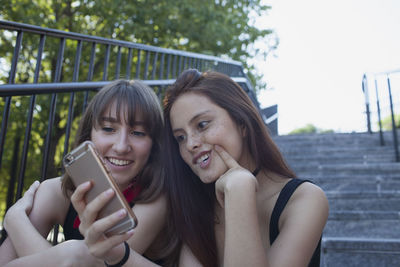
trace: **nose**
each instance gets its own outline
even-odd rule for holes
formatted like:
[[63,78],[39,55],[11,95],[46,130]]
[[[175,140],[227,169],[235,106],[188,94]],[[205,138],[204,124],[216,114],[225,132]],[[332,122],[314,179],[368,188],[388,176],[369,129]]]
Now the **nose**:
[[129,134],[122,131],[117,135],[113,145],[113,149],[119,154],[122,154],[130,152],[132,149],[132,147],[129,141]]
[[194,151],[200,147],[201,143],[200,137],[196,134],[191,134],[187,136],[187,140],[186,145],[188,150],[190,151]]

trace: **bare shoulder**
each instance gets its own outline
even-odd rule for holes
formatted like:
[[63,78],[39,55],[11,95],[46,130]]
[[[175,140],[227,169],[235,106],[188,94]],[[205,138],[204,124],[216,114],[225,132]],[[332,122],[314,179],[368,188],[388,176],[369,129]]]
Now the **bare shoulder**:
[[[326,196],[323,190],[318,186],[312,183],[308,182],[304,182],[295,190],[293,194],[289,200],[285,209],[282,215],[282,224],[287,219],[293,219],[308,218],[308,220],[318,221],[322,224],[325,224],[328,216],[329,210],[329,204]],[[295,220],[289,220],[293,222]]]
[[48,218],[53,221],[54,219],[58,223],[63,221],[64,218],[70,203],[69,199],[63,194],[61,187],[61,177],[54,178],[48,179],[41,183],[36,193],[34,203],[30,218],[36,221],[38,216]]
[[327,197],[321,188],[314,184],[307,182],[303,182],[293,193],[282,213],[279,220],[279,235],[272,245],[269,252],[271,265],[282,266],[307,266],[318,243],[321,238],[324,227],[328,218],[329,208]]
[[295,190],[289,202],[289,205],[298,205],[311,204],[308,202],[314,202],[312,203],[318,204],[322,206],[328,206],[328,203],[327,198],[323,190],[318,186],[317,185],[310,182],[304,182]]

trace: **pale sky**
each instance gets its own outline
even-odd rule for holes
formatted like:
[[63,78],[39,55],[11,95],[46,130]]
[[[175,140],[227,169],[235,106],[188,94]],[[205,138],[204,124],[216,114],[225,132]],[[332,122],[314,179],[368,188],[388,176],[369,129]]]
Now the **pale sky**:
[[338,132],[366,132],[365,100],[361,87],[363,73],[379,72],[400,69],[400,0],[264,0],[272,7],[267,16],[256,23],[261,27],[274,29],[280,40],[278,48],[273,55],[269,55],[265,61],[258,61],[257,66],[264,74],[268,87],[274,89],[262,92],[257,96],[263,108],[278,103],[278,117],[279,134],[284,134],[310,123],[321,129],[332,129]]

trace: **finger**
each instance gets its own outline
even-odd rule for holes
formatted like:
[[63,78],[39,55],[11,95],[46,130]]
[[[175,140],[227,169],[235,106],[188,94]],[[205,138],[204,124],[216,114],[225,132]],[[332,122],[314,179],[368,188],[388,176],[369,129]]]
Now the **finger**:
[[36,182],[33,182],[26,192],[25,191],[24,196],[28,196],[33,197],[37,190],[40,184],[40,182],[38,181],[34,181]]
[[71,196],[71,201],[74,207],[78,214],[78,215],[82,214],[86,206],[85,197],[86,193],[91,189],[92,185],[93,184],[89,181],[84,183],[83,183],[77,187],[76,188],[74,192]]
[[214,145],[214,148],[216,152],[217,152],[229,169],[241,166],[237,163],[237,162],[225,149],[218,145]]
[[94,221],[95,221],[98,216],[98,214],[104,207],[114,196],[115,194],[113,189],[110,188],[100,194],[90,202],[87,204],[83,212],[80,216],[82,221],[87,223],[90,224]]
[[86,234],[85,238],[88,243],[95,243],[104,233],[105,232],[124,218],[126,217],[127,213],[124,209],[120,209],[110,215],[96,221],[90,226]]

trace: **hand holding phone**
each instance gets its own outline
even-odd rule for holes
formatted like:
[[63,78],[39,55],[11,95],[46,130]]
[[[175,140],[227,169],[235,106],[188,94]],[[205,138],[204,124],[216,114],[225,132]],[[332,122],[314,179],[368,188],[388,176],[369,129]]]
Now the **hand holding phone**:
[[105,234],[108,235],[120,234],[136,227],[138,222],[136,217],[119,188],[111,174],[106,167],[96,151],[94,145],[91,141],[85,141],[80,145],[64,157],[63,162],[66,172],[71,178],[75,186],[77,186],[87,181],[92,181],[93,185],[91,189],[86,195],[86,204],[91,201],[101,193],[110,188],[114,189],[115,195],[98,214],[98,219],[103,218],[123,208],[127,211],[127,216],[118,223],[106,231]]

